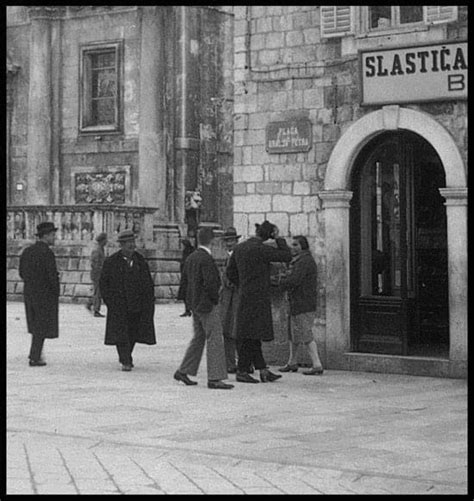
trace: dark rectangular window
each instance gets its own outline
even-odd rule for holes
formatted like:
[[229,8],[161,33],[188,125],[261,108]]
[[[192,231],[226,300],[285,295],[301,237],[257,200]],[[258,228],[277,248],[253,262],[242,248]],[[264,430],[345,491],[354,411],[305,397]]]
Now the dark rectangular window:
[[111,44],[103,44],[93,47],[82,48],[81,55],[81,122],[80,127],[82,132],[118,131],[120,127],[120,46],[118,42]]

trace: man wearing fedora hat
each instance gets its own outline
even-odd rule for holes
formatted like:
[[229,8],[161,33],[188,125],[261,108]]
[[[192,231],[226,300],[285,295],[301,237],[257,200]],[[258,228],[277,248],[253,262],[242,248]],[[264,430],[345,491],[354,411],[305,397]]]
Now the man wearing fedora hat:
[[228,254],[225,262],[224,269],[221,279],[222,283],[219,295],[220,312],[223,326],[224,343],[227,367],[227,372],[233,374],[237,372],[236,354],[235,325],[235,317],[237,309],[237,287],[227,278],[226,271],[230,257],[240,237],[234,227],[230,227],[225,230],[222,237]]
[[105,345],[115,345],[123,371],[130,371],[134,368],[132,354],[135,344],[140,343],[151,345],[156,344],[154,322],[154,283],[145,258],[135,250],[135,233],[131,230],[127,229],[119,233],[117,240],[120,246],[120,250],[105,259],[100,277],[99,284],[103,300],[107,307]]
[[43,366],[47,364],[42,358],[42,352],[45,338],[58,338],[59,278],[54,254],[50,247],[54,245],[56,228],[52,222],[43,222],[37,225],[37,242],[24,250],[20,256],[19,273],[24,282],[24,300],[28,332],[32,334],[32,338],[29,359],[29,366]]

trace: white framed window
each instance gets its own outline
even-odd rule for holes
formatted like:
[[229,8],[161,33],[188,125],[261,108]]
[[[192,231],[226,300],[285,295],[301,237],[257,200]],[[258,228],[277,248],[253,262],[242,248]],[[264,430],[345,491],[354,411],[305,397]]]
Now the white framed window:
[[371,6],[361,7],[361,33],[375,33],[388,31],[393,32],[400,32],[407,31],[419,28],[427,29],[428,25],[446,23],[457,19],[457,6],[424,6],[418,5],[390,6]]
[[80,132],[116,132],[120,130],[121,124],[120,116],[121,112],[121,45],[121,41],[116,42],[100,43],[81,47],[80,52]]
[[320,6],[321,38],[340,37],[354,33],[357,31],[361,34],[379,34],[383,32],[401,32],[419,29],[427,29],[429,25],[445,23],[457,20],[458,12],[457,6],[414,6],[410,5],[396,6]]

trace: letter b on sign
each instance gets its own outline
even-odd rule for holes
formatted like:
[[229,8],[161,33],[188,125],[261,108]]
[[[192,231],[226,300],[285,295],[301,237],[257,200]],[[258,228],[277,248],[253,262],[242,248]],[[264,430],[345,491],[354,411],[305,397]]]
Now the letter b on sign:
[[448,90],[451,91],[461,91],[465,89],[465,79],[463,74],[451,74],[453,75],[448,75]]

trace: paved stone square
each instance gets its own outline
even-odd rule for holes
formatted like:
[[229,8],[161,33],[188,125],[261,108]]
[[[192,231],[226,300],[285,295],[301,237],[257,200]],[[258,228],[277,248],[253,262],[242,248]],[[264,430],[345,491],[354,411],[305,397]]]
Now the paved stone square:
[[29,367],[27,357],[31,335],[27,334],[23,302],[8,302],[7,309],[7,494],[467,494],[467,380],[325,370],[324,376],[308,377],[298,373],[285,374],[278,382],[250,385],[238,383],[228,392],[207,389],[204,356],[195,387],[186,387],[172,378],[192,334],[191,318],[181,318],[182,303],[157,305],[155,315],[157,346],[136,345],[133,372],[122,372],[114,347],[103,345],[105,319],[93,317],[81,304],[60,304],[60,338],[45,341],[46,367]]

